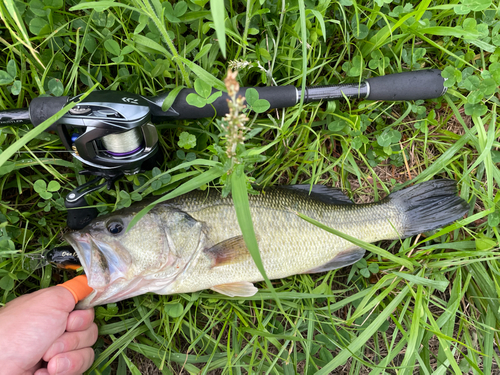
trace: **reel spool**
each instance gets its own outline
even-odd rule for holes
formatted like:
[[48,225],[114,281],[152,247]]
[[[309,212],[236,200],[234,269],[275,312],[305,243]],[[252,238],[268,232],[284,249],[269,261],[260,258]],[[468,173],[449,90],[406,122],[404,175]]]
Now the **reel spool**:
[[102,137],[102,142],[105,148],[107,153],[114,157],[124,157],[132,155],[141,150],[143,143],[143,135],[141,131],[136,128],[122,133],[112,134]]

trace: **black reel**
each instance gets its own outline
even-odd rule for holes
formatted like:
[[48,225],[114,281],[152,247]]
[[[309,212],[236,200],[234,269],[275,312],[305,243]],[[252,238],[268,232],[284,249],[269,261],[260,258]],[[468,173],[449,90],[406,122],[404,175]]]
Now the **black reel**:
[[[73,153],[74,157],[82,162],[88,168],[80,173],[94,175],[96,178],[70,192],[66,197],[65,204],[68,209],[68,226],[72,229],[80,229],[84,227],[97,216],[97,210],[88,206],[85,196],[105,186],[110,188],[115,180],[124,175],[134,174],[139,172],[143,163],[153,158],[158,150],[158,137],[156,128],[151,122],[151,115],[150,102],[140,95],[111,91],[97,91],[91,93],[51,126],[50,130],[56,130],[67,150]],[[55,114],[61,107],[60,103],[54,106],[53,98],[38,98],[33,100],[30,111],[32,121],[35,126],[42,122],[50,114],[40,111],[41,106],[47,111],[49,102],[54,109]],[[61,98],[63,105],[68,102],[67,98]],[[80,96],[69,99],[76,102]],[[100,185],[99,181],[104,178],[105,182]],[[41,114],[38,119],[35,113]]]

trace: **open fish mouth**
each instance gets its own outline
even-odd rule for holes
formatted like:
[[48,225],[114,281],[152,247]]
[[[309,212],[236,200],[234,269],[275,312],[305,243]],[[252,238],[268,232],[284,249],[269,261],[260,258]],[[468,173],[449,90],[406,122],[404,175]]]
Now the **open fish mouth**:
[[126,271],[126,265],[123,260],[118,257],[116,252],[111,245],[96,239],[89,233],[85,232],[73,232],[66,235],[65,239],[73,248],[77,254],[88,280],[88,285],[94,290],[91,294],[83,300],[84,304],[92,305],[98,303],[106,289],[109,289],[110,284],[119,279],[123,278]]
[[90,287],[94,290],[86,299],[95,300],[98,296],[100,287],[105,283],[106,279],[110,278],[103,266],[96,257],[101,258],[97,247],[90,234],[73,232],[66,235],[65,239],[73,248],[77,254],[86,275]]
[[74,232],[65,236],[66,241],[71,245],[76,252],[87,276],[89,285],[95,289],[103,286],[109,283],[109,271],[107,268],[107,262],[102,250],[101,244],[95,241],[89,233],[80,233]]
[[129,277],[128,273],[130,269],[132,261],[129,253],[118,241],[104,242],[94,237],[89,232],[73,232],[66,235],[65,239],[73,248],[77,254],[88,280],[88,285],[94,290],[91,294],[77,304],[76,309],[84,309],[98,305],[114,302],[148,292],[156,289],[154,280],[147,280],[147,278],[137,278]]

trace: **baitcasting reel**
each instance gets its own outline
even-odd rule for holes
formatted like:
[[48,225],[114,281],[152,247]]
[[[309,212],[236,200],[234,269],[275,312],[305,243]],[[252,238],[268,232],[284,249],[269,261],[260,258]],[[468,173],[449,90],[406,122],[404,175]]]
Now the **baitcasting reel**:
[[[48,128],[57,132],[65,147],[69,151],[88,168],[80,173],[97,176],[96,178],[73,190],[65,199],[66,208],[80,208],[76,210],[68,210],[68,226],[73,229],[81,229],[97,216],[97,209],[88,207],[85,196],[105,186],[111,187],[114,181],[125,174],[129,175],[137,173],[144,167],[143,163],[152,160],[158,150],[158,135],[154,124],[171,120],[192,119],[225,115],[228,111],[228,95],[224,93],[211,104],[200,108],[189,105],[185,98],[196,91],[192,89],[184,89],[179,92],[171,108],[164,112],[161,108],[168,93],[150,98],[135,94],[113,91],[94,91]],[[345,98],[365,98],[371,100],[386,100],[393,101],[437,98],[447,92],[440,70],[433,69],[395,74],[372,78],[358,84],[350,84],[310,87],[305,87],[303,99],[304,103]],[[79,100],[79,96],[73,98],[65,97],[41,97],[33,99],[28,108],[0,112],[0,126],[17,125],[27,123],[37,126],[62,109],[67,103]],[[270,109],[291,107],[301,101],[301,91],[293,86],[255,87],[261,99],[267,100],[270,104]],[[238,95],[245,96],[246,88],[241,88]],[[103,184],[97,185],[102,178],[106,180]]]

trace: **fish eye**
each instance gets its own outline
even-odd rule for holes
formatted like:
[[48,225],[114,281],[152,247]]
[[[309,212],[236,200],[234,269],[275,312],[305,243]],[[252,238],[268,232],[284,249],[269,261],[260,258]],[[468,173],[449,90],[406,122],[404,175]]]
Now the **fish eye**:
[[123,223],[122,223],[118,221],[112,221],[107,224],[107,228],[108,232],[114,235],[116,235],[122,232],[124,228]]

